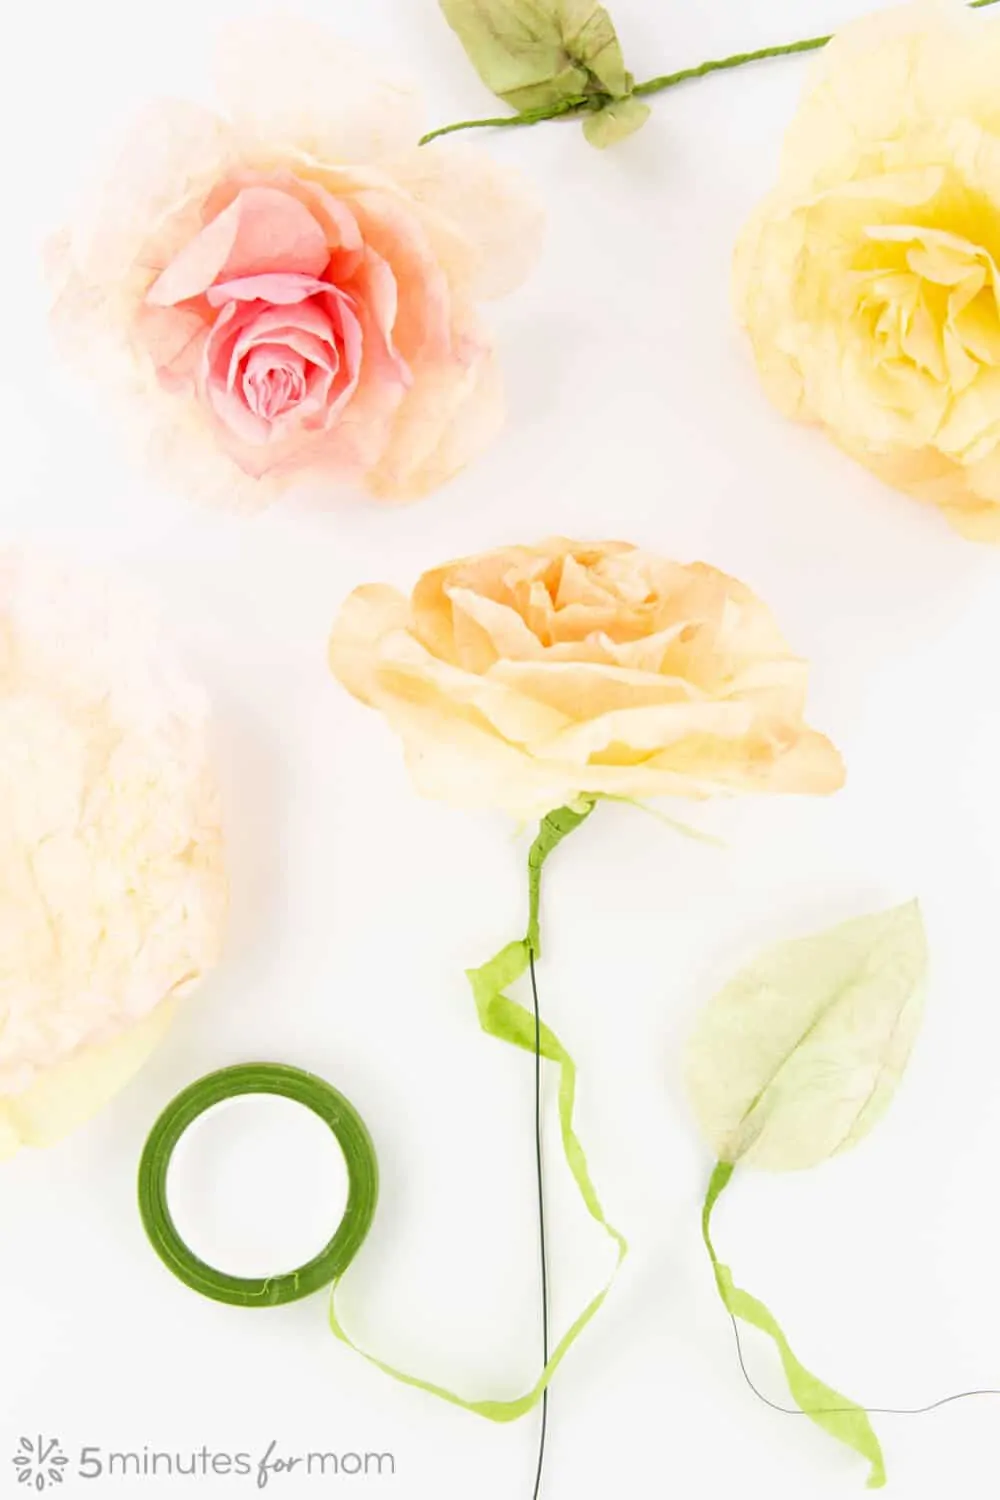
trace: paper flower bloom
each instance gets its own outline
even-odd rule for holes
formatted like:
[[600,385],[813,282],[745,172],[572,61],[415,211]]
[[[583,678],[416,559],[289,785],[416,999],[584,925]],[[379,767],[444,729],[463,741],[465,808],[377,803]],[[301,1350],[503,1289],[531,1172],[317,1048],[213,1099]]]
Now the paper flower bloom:
[[0,552],[0,1158],[25,1145],[47,1145],[93,1114],[139,1067],[168,1024],[172,1001],[189,990],[217,958],[226,899],[217,795],[207,766],[204,696],[186,682],[158,644],[152,624],[130,598],[115,597],[103,583]]
[[846,450],[892,484],[941,507],[950,522],[969,537],[1000,541],[1000,281],[995,257],[1000,249],[1000,126],[996,82],[1000,65],[1000,23],[990,16],[970,15],[956,5],[916,5],[850,25],[825,52],[786,143],[779,184],[748,226],[736,255],[737,298],[769,394],[785,414],[822,424]]
[[383,713],[404,742],[413,776],[423,794],[459,804],[498,806],[525,815],[590,795],[702,798],[718,791],[830,793],[843,783],[843,766],[832,744],[803,723],[807,668],[791,655],[767,608],[741,583],[703,564],[682,566],[620,542],[584,544],[557,538],[535,547],[511,547],[454,562],[422,576],[409,600],[388,586],[360,587],[345,603],[331,637],[332,671],[355,696]]
[[224,117],[183,104],[162,104],[140,123],[92,213],[56,244],[57,324],[92,370],[98,361],[116,369],[141,399],[137,419],[182,488],[196,487],[225,504],[259,508],[295,481],[317,490],[350,483],[386,499],[418,496],[443,483],[492,440],[502,420],[502,395],[492,345],[477,312],[478,300],[503,295],[520,281],[532,263],[539,243],[539,212],[511,175],[467,147],[419,146],[419,108],[412,94],[372,79],[363,62],[318,28],[286,20],[243,30],[226,39],[218,86]]

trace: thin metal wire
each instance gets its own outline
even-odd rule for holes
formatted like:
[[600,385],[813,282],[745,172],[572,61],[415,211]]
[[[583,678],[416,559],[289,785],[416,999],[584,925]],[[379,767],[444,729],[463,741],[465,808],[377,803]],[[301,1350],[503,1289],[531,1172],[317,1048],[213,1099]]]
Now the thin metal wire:
[[[755,1396],[769,1408],[779,1413],[792,1416],[811,1416],[845,1414],[858,1410],[858,1404],[840,1407],[811,1408],[807,1411],[799,1408],[786,1407],[772,1400],[761,1391],[755,1383],[746,1366],[737,1317],[730,1314],[734,1332],[740,1369],[744,1379]],[[870,1415],[890,1415],[911,1416],[928,1414],[950,1404],[967,1399],[982,1397],[1000,1397],[1000,1389],[979,1388],[953,1394],[923,1406],[910,1408],[864,1406],[859,1409]]]
[[[549,1360],[549,1296],[542,1137],[541,1064],[541,1030],[540,1007],[533,952],[529,947],[529,962],[535,1027],[534,1042],[535,1070],[535,1144],[541,1274],[543,1349],[543,1368],[547,1368]],[[532,1500],[538,1500],[541,1486],[547,1432],[549,1391],[547,1385],[542,1394],[541,1423],[538,1459]]]

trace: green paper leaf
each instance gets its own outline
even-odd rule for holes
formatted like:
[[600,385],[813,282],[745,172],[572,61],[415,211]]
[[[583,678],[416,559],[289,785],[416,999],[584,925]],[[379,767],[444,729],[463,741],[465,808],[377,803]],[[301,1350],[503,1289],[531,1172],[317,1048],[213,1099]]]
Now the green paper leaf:
[[586,117],[583,127],[584,134],[589,143],[599,149],[605,149],[626,139],[638,131],[645,124],[651,113],[650,107],[635,97],[626,97],[609,104],[601,110]]
[[810,1167],[861,1141],[885,1111],[905,1070],[920,1025],[927,960],[926,937],[916,902],[855,920],[821,934],[775,947],[746,968],[707,1005],[698,1022],[687,1055],[688,1086],[695,1112],[719,1159],[777,1171]]
[[[543,1024],[539,1030],[539,1049],[543,1058],[560,1068],[558,1106],[562,1141],[567,1163],[591,1217],[601,1226],[617,1248],[617,1261],[605,1286],[588,1304],[562,1337],[534,1386],[521,1397],[510,1400],[469,1400],[442,1386],[405,1373],[360,1349],[348,1336],[337,1315],[335,1301],[339,1280],[332,1287],[329,1308],[330,1327],[337,1338],[389,1377],[493,1422],[504,1423],[522,1418],[537,1405],[567,1353],[605,1302],[628,1250],[626,1239],[608,1222],[590,1176],[587,1159],[573,1125],[577,1076],[575,1063],[553,1032]],[[482,1030],[489,1035],[533,1054],[535,1050],[535,1015],[508,997],[505,990],[527,974],[532,958],[540,955],[539,911],[542,869],[551,852],[589,817],[596,803],[586,796],[573,805],[558,809],[545,816],[528,856],[529,898],[529,928],[527,938],[508,944],[485,965],[468,973]]]
[[520,112],[557,105],[597,93],[624,97],[632,86],[609,13],[593,0],[440,0],[441,8],[487,88]]
[[718,1199],[730,1182],[734,1169],[731,1164],[719,1162],[715,1169],[709,1185],[702,1216],[703,1239],[710,1256],[720,1297],[731,1316],[755,1327],[772,1339],[777,1348],[792,1396],[801,1410],[821,1428],[869,1461],[868,1488],[882,1488],[886,1482],[884,1458],[879,1441],[865,1410],[813,1375],[795,1356],[783,1331],[767,1307],[735,1284],[730,1268],[718,1260],[710,1234],[711,1217]]

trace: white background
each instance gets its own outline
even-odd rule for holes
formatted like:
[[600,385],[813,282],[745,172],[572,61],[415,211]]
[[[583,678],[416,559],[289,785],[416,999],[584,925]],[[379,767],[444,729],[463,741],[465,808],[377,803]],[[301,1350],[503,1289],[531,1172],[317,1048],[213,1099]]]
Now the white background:
[[[228,955],[149,1067],[106,1114],[51,1154],[22,1154],[0,1178],[0,1495],[15,1492],[8,1456],[20,1431],[58,1435],[66,1447],[181,1449],[393,1449],[397,1477],[353,1488],[402,1500],[510,1500],[531,1494],[536,1421],[499,1429],[390,1382],[338,1345],[326,1329],[323,1298],[259,1315],[200,1301],[165,1273],[146,1245],[134,1206],[134,1173],[147,1128],[175,1091],[213,1067],[254,1057],[290,1060],[325,1075],[355,1100],[379,1145],[384,1191],[374,1231],[345,1285],[342,1315],[359,1340],[382,1356],[475,1396],[519,1394],[537,1373],[538,1324],[529,1061],[479,1034],[463,972],[523,930],[525,841],[502,818],[453,812],[414,797],[387,729],[327,678],[323,646],[338,603],[360,581],[410,583],[423,568],[464,552],[553,533],[619,537],[735,572],[771,603],[792,643],[814,663],[811,716],[845,751],[851,782],[838,799],[715,805],[695,816],[729,842],[725,852],[683,841],[633,810],[604,808],[549,867],[543,1008],[581,1064],[580,1126],[599,1188],[635,1248],[615,1295],[554,1384],[546,1496],[842,1497],[862,1490],[864,1465],[804,1421],[772,1414],[746,1390],[698,1238],[698,1214],[711,1161],[684,1104],[678,1057],[696,1007],[761,945],[918,894],[930,932],[934,972],[926,1031],[893,1112],[864,1148],[808,1175],[738,1178],[718,1215],[717,1241],[741,1282],[771,1303],[804,1361],[868,1404],[916,1405],[969,1385],[1000,1385],[996,1170],[1000,1123],[1000,680],[1000,555],[957,538],[934,513],[884,489],[814,433],[786,425],[765,403],[729,304],[729,255],[741,222],[770,179],[807,64],[792,59],[663,96],[646,131],[608,155],[590,150],[573,124],[489,136],[481,145],[536,177],[551,211],[545,260],[529,286],[494,313],[509,381],[511,426],[490,455],[438,496],[407,510],[348,500],[322,516],[277,509],[252,523],[200,510],[130,467],[110,412],[57,368],[47,345],[38,258],[92,159],[152,95],[207,92],[208,39],[218,22],[262,9],[248,0],[174,0],[164,8],[115,0],[57,1],[7,18],[2,118],[1,533],[122,567],[158,594],[190,667],[214,692],[235,905]],[[626,53],[640,76],[824,29],[864,8],[847,0],[614,1]],[[315,0],[311,12],[423,80],[433,122],[494,110],[431,0]],[[895,1496],[987,1500],[1000,1486],[998,1402],[880,1421]],[[549,1093],[554,1316],[560,1330],[607,1271],[606,1244],[578,1208],[556,1151]],[[320,1174],[263,1152],[278,1209],[323,1194]],[[246,1480],[90,1483],[106,1495],[240,1494]],[[748,1334],[750,1364],[769,1393],[785,1398],[770,1347]],[[273,1481],[274,1495],[339,1494],[335,1482]]]

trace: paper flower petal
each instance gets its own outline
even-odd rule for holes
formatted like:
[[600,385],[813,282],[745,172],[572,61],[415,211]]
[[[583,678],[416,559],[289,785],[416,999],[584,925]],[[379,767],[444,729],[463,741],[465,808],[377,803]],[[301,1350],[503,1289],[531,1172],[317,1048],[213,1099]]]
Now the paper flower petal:
[[24,1147],[51,1147],[101,1111],[135,1075],[164,1038],[174,1019],[174,1006],[163,1002],[150,1014],[109,1042],[85,1049],[41,1074],[33,1085],[20,1094],[0,1098],[0,1160],[8,1159]]
[[555,537],[534,547],[502,548],[435,568],[419,580],[408,601],[392,589],[370,586],[357,590],[342,608],[330,641],[331,668],[353,694],[382,712],[403,741],[414,777],[424,794],[461,804],[498,806],[523,816],[587,795],[702,798],[720,792],[827,794],[840,788],[845,772],[835,747],[805,724],[806,669],[791,655],[767,608],[740,582],[702,564],[684,566],[622,543],[583,543]]
[[12,553],[0,553],[0,1131],[8,1151],[19,1141],[48,1141],[86,1116],[134,1071],[164,1026],[171,1001],[191,990],[218,958],[227,899],[218,798],[209,762],[204,695],[181,674],[143,601],[102,579]]
[[284,15],[235,24],[223,34],[217,51],[215,68],[218,94],[225,113],[243,140],[258,142],[265,150],[278,153],[287,148],[333,163],[371,162],[411,147],[422,131],[423,105],[419,92],[403,82],[387,79],[374,71],[366,54],[333,36],[324,26]]
[[783,414],[822,426],[840,447],[888,483],[941,510],[952,526],[974,540],[1000,542],[1000,284],[995,227],[1000,206],[1000,135],[997,130],[996,80],[1000,59],[1000,23],[994,10],[979,14],[966,5],[920,1],[850,23],[818,57],[798,113],[788,131],[777,185],[752,216],[735,252],[735,296],[767,394]]
[[[220,49],[221,114],[168,103],[151,109],[79,221],[55,241],[48,257],[60,343],[85,371],[128,400],[127,429],[172,485],[230,509],[258,510],[292,489],[328,503],[347,485],[392,500],[417,498],[447,481],[494,438],[504,415],[492,342],[477,317],[477,301],[500,295],[523,279],[538,253],[539,206],[510,173],[463,144],[419,152],[420,113],[414,93],[373,73],[366,61],[317,26],[284,18],[235,26]],[[281,309],[287,317],[263,351],[236,350],[222,380],[216,354],[235,313],[252,293],[262,314]],[[300,335],[322,313],[324,357],[317,365]],[[304,276],[324,283],[292,300],[292,278]],[[349,380],[328,379],[332,366],[351,372]]]
[[544,226],[544,210],[540,197],[531,192],[518,174],[460,142],[432,143],[393,159],[388,168],[392,177],[426,209],[425,227],[442,261],[454,265],[455,271],[468,278],[471,296],[490,300],[508,295],[525,281],[539,259]]

